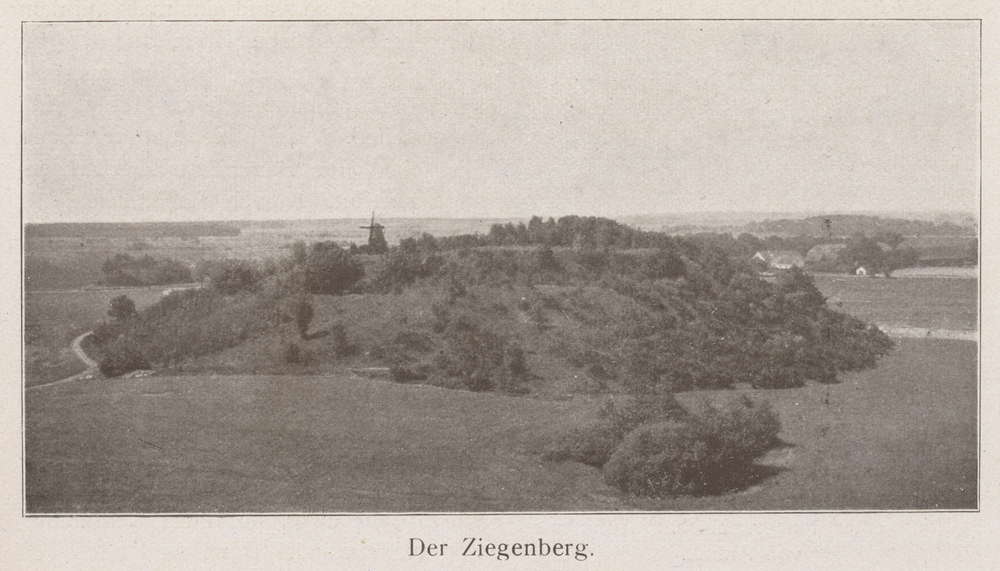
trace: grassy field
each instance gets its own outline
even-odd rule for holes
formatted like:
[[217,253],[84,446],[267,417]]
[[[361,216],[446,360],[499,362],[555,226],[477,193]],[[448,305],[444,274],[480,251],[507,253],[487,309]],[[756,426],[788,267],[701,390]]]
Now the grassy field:
[[[353,512],[900,509],[968,509],[977,507],[976,345],[961,341],[903,339],[898,350],[873,371],[846,375],[840,384],[779,391],[747,391],[772,402],[783,423],[783,447],[765,457],[760,480],[741,492],[717,497],[646,500],[628,498],[602,484],[600,470],[572,462],[544,462],[538,452],[597,404],[593,398],[550,401],[396,384],[341,375],[297,377],[281,376],[160,377],[104,380],[37,388],[26,394],[27,512]],[[689,403],[718,395],[691,392],[680,397]]]
[[832,306],[872,323],[891,326],[972,331],[977,329],[977,313],[978,283],[977,279],[951,278],[898,278],[892,279],[831,275],[814,276],[815,284],[826,297]]

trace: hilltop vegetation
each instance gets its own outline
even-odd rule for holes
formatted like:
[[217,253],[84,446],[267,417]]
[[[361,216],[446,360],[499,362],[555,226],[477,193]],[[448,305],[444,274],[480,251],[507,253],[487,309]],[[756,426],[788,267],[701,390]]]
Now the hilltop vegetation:
[[[219,265],[209,290],[176,294],[125,323],[114,323],[102,337],[106,352],[116,344],[134,345],[157,366],[176,364],[191,356],[210,353],[262,335],[277,335],[296,319],[288,304],[301,304],[304,296],[352,292],[389,298],[407,293],[421,317],[402,326],[388,322],[382,339],[360,339],[372,362],[410,370],[405,376],[460,379],[466,387],[490,388],[490,376],[529,378],[519,353],[528,345],[545,356],[585,370],[597,386],[637,393],[728,387],[742,382],[757,387],[793,387],[810,380],[834,382],[837,372],[872,366],[889,348],[889,340],[876,329],[846,315],[829,310],[808,276],[798,271],[787,272],[772,283],[757,276],[749,266],[731,261],[723,252],[662,234],[639,232],[608,220],[572,218],[524,232],[513,226],[516,247],[493,247],[512,239],[508,228],[497,227],[487,236],[407,239],[385,256],[355,256],[331,243],[318,243],[264,272],[235,260]],[[194,349],[178,349],[158,337],[160,329],[191,330],[182,336]],[[615,250],[608,245],[627,243],[656,246]],[[486,241],[487,246],[459,247],[466,240]],[[574,249],[558,247],[566,242],[591,245]]]

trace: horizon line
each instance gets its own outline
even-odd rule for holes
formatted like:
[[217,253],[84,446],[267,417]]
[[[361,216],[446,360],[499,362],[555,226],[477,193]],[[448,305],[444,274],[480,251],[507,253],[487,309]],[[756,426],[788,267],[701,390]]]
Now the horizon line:
[[[427,216],[405,215],[391,215],[379,216],[376,210],[376,218],[392,220],[506,220],[514,221],[529,220],[534,217],[558,219],[569,216],[605,218],[610,220],[637,218],[651,218],[717,216],[747,217],[751,216],[765,220],[772,220],[764,217],[780,217],[786,220],[790,217],[843,216],[868,216],[886,218],[897,218],[911,216],[922,216],[960,215],[978,218],[980,214],[966,209],[917,211],[867,210],[833,212],[821,210],[773,211],[739,211],[707,210],[661,213],[607,214],[576,214],[544,215],[540,214],[503,216],[458,216],[436,215]],[[368,215],[363,216],[327,217],[202,219],[114,220],[34,221],[24,221],[23,227],[34,226],[68,224],[203,224],[216,223],[221,224],[283,222],[314,222],[367,219]]]

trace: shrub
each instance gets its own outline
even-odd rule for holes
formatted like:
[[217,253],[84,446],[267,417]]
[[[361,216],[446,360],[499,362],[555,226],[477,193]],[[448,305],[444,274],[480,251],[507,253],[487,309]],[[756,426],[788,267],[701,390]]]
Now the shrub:
[[120,336],[125,331],[125,323],[116,321],[114,322],[104,322],[96,327],[88,338],[91,343],[98,347],[103,347],[108,345]]
[[244,260],[231,260],[227,259],[220,262],[209,270],[210,283],[212,289],[225,295],[231,295],[243,292],[252,292],[257,291],[261,274],[248,262]]
[[358,348],[350,343],[348,338],[346,329],[344,325],[340,323],[336,323],[329,329],[330,345],[332,346],[335,357],[340,358],[351,355],[357,352]]
[[604,466],[615,449],[627,435],[641,425],[650,423],[677,422],[686,418],[687,414],[672,395],[647,395],[643,397],[625,397],[617,400],[611,399],[606,400],[592,417],[586,422],[576,427],[552,449],[545,454],[545,459],[558,461],[571,460],[598,467]]
[[334,242],[320,242],[312,245],[305,264],[305,273],[304,284],[307,292],[317,294],[334,295],[342,293],[356,284],[364,275],[364,268],[361,263],[345,251]]
[[602,407],[599,414],[610,421],[615,440],[619,441],[640,425],[655,422],[675,421],[685,419],[688,413],[670,392],[663,394],[652,394],[620,398],[618,401],[610,400]]
[[682,421],[673,420],[643,424],[628,434],[616,448],[604,466],[604,479],[607,484],[634,495],[671,496],[690,494],[720,493],[732,488],[738,488],[752,472],[752,462],[776,444],[781,423],[768,405],[756,403],[745,396],[722,405],[705,405]]
[[536,250],[535,255],[535,263],[539,271],[546,272],[560,272],[562,268],[552,249],[547,245],[543,245]]
[[447,342],[447,353],[438,355],[435,359],[435,363],[446,375],[462,377],[466,388],[475,391],[484,391],[497,390],[501,392],[516,394],[527,392],[526,384],[528,373],[523,351],[516,343],[478,325],[463,315],[449,324],[445,334]]
[[126,295],[121,295],[111,299],[108,315],[118,321],[123,321],[133,316],[136,312],[136,308],[134,302]]
[[393,339],[393,344],[404,350],[418,352],[422,353],[430,350],[432,346],[432,340],[426,335],[417,331],[409,330],[398,333]]
[[674,496],[693,491],[697,468],[703,463],[706,451],[705,447],[695,436],[689,425],[682,423],[669,421],[644,425],[633,431],[619,444],[603,467],[603,477],[605,483],[624,492],[635,495]]
[[99,368],[102,374],[108,377],[116,377],[137,370],[149,369],[150,365],[139,350],[130,344],[123,343],[119,343],[107,350],[99,364]]
[[296,301],[291,308],[297,331],[301,338],[305,339],[307,335],[308,329],[314,315],[314,308],[308,299],[303,298]]
[[311,355],[305,350],[295,343],[286,341],[281,344],[279,351],[281,363],[292,365],[302,365],[309,364],[312,360]]
[[304,241],[298,240],[291,245],[291,260],[294,265],[304,265],[308,259],[308,253],[306,245]]
[[368,291],[383,292],[398,291],[420,279],[430,277],[437,274],[444,265],[444,258],[434,253],[423,253],[416,240],[409,237],[402,243],[400,248],[395,250],[388,256],[380,260],[377,264],[372,277],[364,286]]

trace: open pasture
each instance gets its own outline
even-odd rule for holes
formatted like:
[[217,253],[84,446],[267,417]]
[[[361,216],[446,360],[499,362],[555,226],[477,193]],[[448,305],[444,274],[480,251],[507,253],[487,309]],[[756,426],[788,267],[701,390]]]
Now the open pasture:
[[[628,498],[603,484],[599,469],[575,463],[544,462],[537,452],[597,405],[593,397],[548,401],[353,378],[350,374],[315,376],[214,376],[100,380],[37,388],[26,395],[26,496],[28,513],[243,512],[481,512],[504,511],[973,509],[977,507],[976,346],[966,341],[902,339],[898,349],[873,370],[845,375],[841,384],[746,393],[772,402],[781,419],[783,446],[765,456],[759,479],[741,491],[723,496],[661,500]],[[719,393],[696,392],[679,395],[688,405]]]
[[977,311],[978,285],[977,279],[957,278],[877,278],[840,275],[821,274],[814,277],[815,286],[828,298],[829,304],[839,310],[856,316],[868,322],[887,326],[921,328],[940,330],[976,331],[978,321]]

